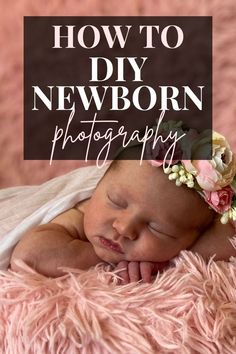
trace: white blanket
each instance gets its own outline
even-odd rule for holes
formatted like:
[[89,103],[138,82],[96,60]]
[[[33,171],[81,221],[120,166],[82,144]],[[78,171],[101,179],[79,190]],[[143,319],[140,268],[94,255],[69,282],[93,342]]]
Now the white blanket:
[[43,224],[48,222],[64,211],[66,211],[80,201],[90,197],[97,183],[104,174],[110,164],[106,164],[102,169],[95,166],[85,167],[81,168],[37,186],[30,186],[16,187],[0,190],[0,269],[7,269],[13,248],[27,230],[39,224]]

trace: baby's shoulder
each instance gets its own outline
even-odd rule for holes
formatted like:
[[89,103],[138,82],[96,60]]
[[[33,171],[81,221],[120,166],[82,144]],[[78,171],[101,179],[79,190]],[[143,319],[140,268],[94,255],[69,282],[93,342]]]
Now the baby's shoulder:
[[51,222],[54,223],[58,224],[62,226],[68,231],[70,235],[76,238],[86,241],[87,239],[84,233],[83,221],[84,215],[83,208],[82,204],[78,203],[72,208],[62,213],[52,220]]

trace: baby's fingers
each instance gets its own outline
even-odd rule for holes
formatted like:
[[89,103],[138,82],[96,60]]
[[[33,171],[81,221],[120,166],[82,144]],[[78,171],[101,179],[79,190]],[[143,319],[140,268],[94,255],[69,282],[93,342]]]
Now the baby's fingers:
[[169,263],[169,261],[164,261],[166,262],[140,262],[140,271],[141,277],[144,283],[145,282],[150,283],[152,280],[152,275],[158,274],[156,273],[159,271],[161,271],[168,267]]
[[140,279],[140,263],[138,262],[132,261],[128,263],[128,270],[129,278],[130,282],[138,282]]
[[140,272],[142,280],[146,283],[150,283],[151,281],[152,275],[154,268],[154,263],[150,262],[140,262]]
[[120,262],[119,262],[115,269],[116,270],[119,277],[121,278],[120,283],[123,284],[128,284],[130,280],[129,278],[128,269],[128,261],[122,261]]
[[140,279],[140,275],[139,262],[133,262],[135,261],[130,262],[126,261],[122,261],[120,262],[119,262],[116,268],[117,273],[121,279],[120,283],[123,284],[127,284],[130,282],[138,282]]

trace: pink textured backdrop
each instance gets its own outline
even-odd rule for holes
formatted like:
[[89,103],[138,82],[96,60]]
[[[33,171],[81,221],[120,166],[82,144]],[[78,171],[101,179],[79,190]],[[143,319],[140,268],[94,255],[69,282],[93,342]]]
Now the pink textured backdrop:
[[48,179],[64,173],[83,164],[77,161],[65,161],[55,162],[51,167],[47,161],[23,161],[23,38],[23,16],[41,16],[46,15],[50,16],[71,15],[75,16],[114,15],[146,16],[151,15],[160,16],[167,15],[171,16],[178,15],[204,15],[213,16],[213,121],[214,129],[226,135],[232,146],[236,152],[235,128],[236,104],[235,96],[236,92],[236,27],[235,23],[236,15],[236,0],[230,0],[141,0],[129,0],[125,1],[109,0],[102,1],[96,0],[50,0],[32,1],[28,0],[8,1],[0,0],[0,109],[0,188],[16,185],[40,183]]

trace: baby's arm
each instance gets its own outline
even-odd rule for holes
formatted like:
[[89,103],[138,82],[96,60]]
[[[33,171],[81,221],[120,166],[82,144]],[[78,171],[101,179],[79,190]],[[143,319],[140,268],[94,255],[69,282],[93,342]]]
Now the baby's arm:
[[65,274],[58,267],[69,267],[82,269],[86,269],[102,261],[96,254],[91,243],[87,242],[85,238],[81,240],[83,236],[82,220],[83,216],[81,212],[76,209],[71,209],[66,212],[61,214],[50,223],[38,226],[27,232],[21,240],[16,246],[11,257],[11,268],[17,271],[18,269],[17,264],[13,263],[16,259],[20,259],[39,272],[47,276],[56,277]]
[[236,256],[236,250],[230,242],[230,238],[236,235],[236,231],[234,225],[230,223],[223,225],[220,221],[220,217],[218,214],[211,224],[205,231],[198,239],[195,243],[190,249],[190,251],[200,254],[203,258],[207,260],[215,254],[214,260],[223,260],[228,261],[231,256]]

